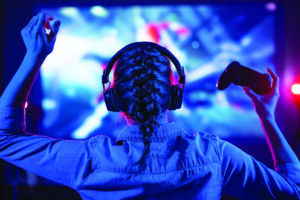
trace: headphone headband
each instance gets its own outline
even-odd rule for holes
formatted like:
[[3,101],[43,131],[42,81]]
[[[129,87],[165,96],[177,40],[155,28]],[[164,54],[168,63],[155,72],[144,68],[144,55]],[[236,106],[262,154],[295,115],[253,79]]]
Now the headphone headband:
[[108,77],[109,79],[109,74],[111,70],[116,62],[122,55],[124,52],[131,48],[133,48],[136,46],[144,46],[148,45],[154,48],[162,53],[162,55],[164,55],[168,57],[172,62],[177,70],[178,73],[180,77],[179,82],[179,83],[184,85],[185,83],[185,78],[184,69],[180,64],[177,58],[167,49],[155,43],[151,42],[136,42],[129,44],[124,47],[117,52],[109,61],[107,64],[106,68],[103,72],[102,79],[102,83],[103,85],[109,82]]

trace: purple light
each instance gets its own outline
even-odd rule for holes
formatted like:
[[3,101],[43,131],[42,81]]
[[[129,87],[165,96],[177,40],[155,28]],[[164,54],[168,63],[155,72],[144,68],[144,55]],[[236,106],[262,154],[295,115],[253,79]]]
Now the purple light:
[[275,11],[277,7],[276,4],[277,3],[271,2],[266,4],[266,9],[270,11]]

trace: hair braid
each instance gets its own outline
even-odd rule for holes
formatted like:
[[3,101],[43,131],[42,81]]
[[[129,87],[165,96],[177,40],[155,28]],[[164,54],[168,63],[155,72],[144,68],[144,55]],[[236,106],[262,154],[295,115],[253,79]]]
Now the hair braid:
[[148,157],[148,153],[150,149],[150,139],[152,134],[156,132],[157,124],[155,120],[158,115],[167,109],[167,103],[170,95],[171,79],[171,70],[169,60],[158,51],[148,46],[143,46],[125,51],[118,62],[114,72],[114,86],[117,92],[121,108],[126,115],[132,119],[137,120],[141,132],[143,136],[145,147],[144,153],[141,159],[142,162]]

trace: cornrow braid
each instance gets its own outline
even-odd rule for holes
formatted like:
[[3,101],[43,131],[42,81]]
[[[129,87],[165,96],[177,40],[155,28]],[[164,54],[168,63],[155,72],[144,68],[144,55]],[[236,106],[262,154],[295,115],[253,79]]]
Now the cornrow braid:
[[143,46],[132,49],[130,49],[123,53],[116,66],[114,73],[114,87],[118,95],[118,99],[121,109],[126,115],[132,119],[137,120],[141,132],[143,136],[145,147],[144,153],[140,161],[144,162],[148,156],[150,148],[150,139],[153,133],[156,133],[157,129],[157,123],[155,120],[158,115],[166,110],[170,94],[171,82],[171,69],[169,60],[158,51],[149,46]]

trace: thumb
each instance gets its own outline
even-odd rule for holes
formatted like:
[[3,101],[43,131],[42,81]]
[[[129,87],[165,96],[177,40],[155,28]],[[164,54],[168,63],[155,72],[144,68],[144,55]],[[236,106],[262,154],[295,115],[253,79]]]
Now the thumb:
[[48,41],[56,40],[55,39],[57,34],[59,30],[61,22],[60,20],[56,20],[53,24],[51,28],[51,30],[48,37],[49,40]]
[[257,96],[256,95],[249,87],[245,86],[246,87],[243,87],[244,92],[254,101],[257,101]]

